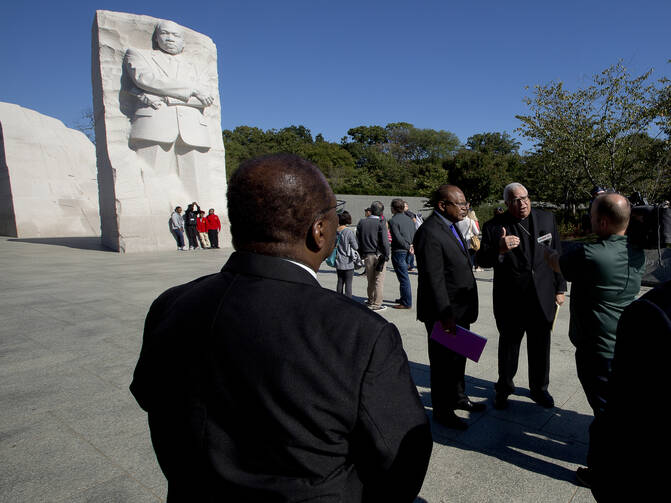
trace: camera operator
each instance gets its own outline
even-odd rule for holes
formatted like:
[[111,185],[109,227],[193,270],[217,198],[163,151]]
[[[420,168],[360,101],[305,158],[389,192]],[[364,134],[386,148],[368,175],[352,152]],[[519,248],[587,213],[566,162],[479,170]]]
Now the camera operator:
[[[578,376],[596,418],[603,412],[606,402],[606,392],[615,346],[617,325],[622,311],[637,297],[645,267],[645,256],[641,248],[631,243],[625,234],[630,220],[630,204],[626,198],[617,193],[606,193],[596,197],[591,208],[591,227],[598,237],[596,243],[586,244],[561,255],[549,249],[545,249],[545,259],[553,270],[560,272],[567,281],[571,282],[571,292],[569,338],[576,348],[576,363]],[[580,483],[589,487],[591,476],[589,468],[592,455],[590,446],[587,458],[587,468],[578,468],[576,475]]]

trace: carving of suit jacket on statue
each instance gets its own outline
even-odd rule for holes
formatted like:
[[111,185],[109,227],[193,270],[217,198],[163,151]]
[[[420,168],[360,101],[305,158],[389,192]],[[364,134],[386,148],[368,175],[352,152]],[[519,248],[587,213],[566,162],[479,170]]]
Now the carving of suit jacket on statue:
[[181,139],[184,145],[202,150],[209,150],[210,144],[207,119],[203,110],[214,102],[214,98],[202,90],[205,79],[198,71],[182,54],[184,43],[181,27],[170,21],[163,21],[157,24],[154,36],[154,42],[158,49],[146,50],[131,48],[127,49],[124,60],[125,70],[135,86],[127,92],[137,97],[140,103],[132,120],[130,136],[130,143],[133,148],[141,148],[159,143],[168,146]]

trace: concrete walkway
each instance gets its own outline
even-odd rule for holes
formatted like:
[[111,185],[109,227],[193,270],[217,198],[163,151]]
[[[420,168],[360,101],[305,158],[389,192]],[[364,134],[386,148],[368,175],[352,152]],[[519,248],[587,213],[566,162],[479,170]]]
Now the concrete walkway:
[[[127,390],[140,349],[144,316],[152,300],[166,288],[219,270],[232,250],[208,250],[122,255],[100,249],[95,238],[20,240],[0,237],[0,485],[0,502],[154,502],[164,500],[166,485],[151,448],[145,415]],[[479,363],[467,362],[467,392],[476,401],[487,401],[488,411],[469,417],[470,429],[462,433],[434,426],[435,443],[428,473],[418,502],[593,502],[590,491],[574,484],[574,471],[585,459],[591,412],[577,379],[572,348],[567,336],[568,306],[561,308],[553,337],[550,392],[555,396],[556,408],[547,411],[529,400],[525,345],[522,349],[516,395],[511,396],[511,408],[502,412],[491,408],[496,371],[497,334],[491,310],[491,272],[477,273],[480,296],[480,318],[471,328],[490,339]],[[415,311],[384,310],[381,315],[398,325],[411,364],[413,375],[425,405],[430,406],[428,362],[424,326],[415,320]],[[392,270],[387,272],[384,293],[389,305],[399,296],[398,283]],[[335,288],[335,271],[324,265],[318,276],[324,288]],[[354,295],[363,301],[366,285],[364,277],[354,277]],[[413,293],[416,289],[416,275],[412,274]]]

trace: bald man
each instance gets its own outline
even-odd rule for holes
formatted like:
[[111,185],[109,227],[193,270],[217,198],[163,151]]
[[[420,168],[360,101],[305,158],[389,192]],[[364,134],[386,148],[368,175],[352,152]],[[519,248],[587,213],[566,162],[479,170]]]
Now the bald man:
[[145,324],[143,345],[130,390],[148,415],[152,441],[160,465],[168,481],[168,502],[234,501],[239,502],[379,501],[412,502],[420,490],[433,445],[428,421],[409,372],[407,360],[397,328],[366,307],[319,285],[315,273],[334,247],[338,223],[335,197],[319,168],[296,156],[283,154],[246,161],[231,177],[228,188],[228,209],[235,251],[220,272],[165,291],[152,305]]
[[[560,271],[566,280],[571,282],[569,338],[576,348],[576,365],[579,378],[595,417],[603,413],[606,403],[606,393],[615,347],[617,326],[621,313],[638,295],[645,266],[645,256],[643,251],[629,242],[625,233],[630,219],[630,205],[626,198],[618,194],[612,193],[598,196],[593,202],[590,213],[591,227],[598,237],[596,243],[586,244],[561,255],[549,249],[545,251],[546,262],[556,271]],[[579,468],[576,475],[582,484],[589,486],[590,473],[588,468]],[[590,465],[591,452],[588,452],[587,465]]]

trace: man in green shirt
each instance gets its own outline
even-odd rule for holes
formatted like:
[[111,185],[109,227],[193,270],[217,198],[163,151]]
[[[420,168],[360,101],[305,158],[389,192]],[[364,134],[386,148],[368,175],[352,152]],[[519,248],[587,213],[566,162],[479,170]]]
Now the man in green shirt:
[[[617,326],[621,313],[638,295],[645,266],[645,256],[642,250],[630,244],[625,233],[630,219],[630,208],[628,200],[620,194],[608,193],[597,197],[593,202],[590,214],[592,229],[599,238],[595,243],[585,244],[559,256],[556,252],[548,249],[545,254],[549,265],[571,283],[569,338],[576,348],[576,364],[578,376],[596,418],[603,412],[606,402],[606,391],[615,347]],[[589,486],[589,468],[579,468],[577,472],[578,481]],[[586,463],[590,465],[590,451]]]

